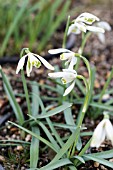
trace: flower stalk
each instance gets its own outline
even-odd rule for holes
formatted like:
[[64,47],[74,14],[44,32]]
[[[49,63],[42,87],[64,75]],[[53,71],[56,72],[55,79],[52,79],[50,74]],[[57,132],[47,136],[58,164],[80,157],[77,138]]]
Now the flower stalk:
[[[25,94],[27,105],[28,110],[28,114],[31,115],[31,109],[29,96],[28,91],[27,85],[24,73],[23,68],[21,71],[22,80]],[[24,50],[23,48],[20,54],[20,58],[22,58],[24,51],[28,52],[28,48],[24,48]]]

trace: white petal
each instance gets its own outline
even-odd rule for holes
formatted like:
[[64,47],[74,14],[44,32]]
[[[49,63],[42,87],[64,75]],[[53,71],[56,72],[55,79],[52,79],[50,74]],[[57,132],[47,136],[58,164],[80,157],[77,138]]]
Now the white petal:
[[68,73],[64,76],[63,76],[62,80],[63,84],[66,84],[72,82],[76,77],[78,75],[70,72],[66,72]]
[[28,55],[29,60],[32,65],[34,62],[38,62],[40,61],[36,58],[38,57],[35,57],[33,53],[29,52]]
[[77,57],[72,57],[71,61],[68,68],[69,70],[73,70],[74,65],[77,63]]
[[[44,64],[45,67],[51,70],[54,70],[54,67],[48,63],[43,57],[39,56],[40,55],[34,54],[36,56],[39,58],[39,60]],[[32,53],[33,54],[33,53]]]
[[82,17],[89,19],[94,19],[95,21],[99,21],[100,19],[94,15],[90,13],[86,12],[83,13],[77,17],[77,20]]
[[102,28],[93,26],[86,26],[86,29],[93,32],[97,32],[104,33],[106,31]]
[[95,130],[94,131],[92,139],[90,146],[93,147],[97,147],[98,148],[105,139],[105,133],[106,135],[104,126],[105,124],[105,120],[102,120],[97,126]]
[[75,81],[73,81],[73,82],[65,91],[63,95],[64,96],[68,95],[72,90],[73,89],[75,85]]
[[73,73],[77,75],[77,72],[74,70],[72,70],[68,68],[69,69],[63,69],[63,72],[68,72],[65,74],[69,73]]
[[105,119],[106,121],[105,128],[107,139],[111,140],[113,146],[113,127],[109,119]]
[[72,52],[67,52],[69,53],[64,53],[60,55],[60,59],[63,60],[71,59],[74,55],[74,53]]
[[105,41],[105,35],[102,33],[97,33],[97,35],[98,37],[102,44],[103,43],[104,45]]
[[17,66],[16,73],[17,75],[18,73],[21,69],[23,69],[24,63],[25,63],[25,59],[27,56],[28,55],[24,55],[19,61]]
[[111,26],[109,25],[110,24],[104,21],[102,21],[95,24],[97,25],[97,26],[102,28],[108,31],[111,31]]
[[75,24],[71,24],[69,27],[67,35],[69,35],[71,33],[80,34],[81,32],[79,28],[78,30],[78,28]]
[[28,57],[26,68],[27,76],[30,77],[30,74],[32,70],[32,66],[33,66],[31,62],[30,61],[30,57]]
[[72,52],[70,50],[62,48],[57,48],[59,49],[52,49],[48,51],[50,54],[56,54],[68,52]]
[[75,22],[75,26],[82,31],[86,33],[86,25],[83,23],[81,22],[77,23],[79,22]]
[[64,77],[68,74],[65,72],[57,72],[53,73],[49,73],[48,76],[52,78],[59,78]]

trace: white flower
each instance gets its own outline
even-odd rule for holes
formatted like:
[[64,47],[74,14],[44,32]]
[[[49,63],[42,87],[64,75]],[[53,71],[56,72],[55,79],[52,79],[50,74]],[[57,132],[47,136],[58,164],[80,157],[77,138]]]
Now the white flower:
[[18,73],[22,68],[23,70],[23,67],[25,63],[25,58],[28,57],[27,62],[26,68],[27,76],[29,77],[32,70],[33,65],[34,66],[37,68],[39,68],[41,65],[41,61],[43,63],[45,67],[51,70],[54,70],[54,67],[47,62],[44,58],[36,54],[29,52],[21,58],[18,63],[16,71],[16,74],[18,74]]
[[[102,28],[107,31],[111,31],[111,26],[109,25],[110,24],[104,21],[102,21],[95,24],[96,25],[101,28]],[[99,39],[102,43],[105,43],[105,35],[101,33],[96,33]]]
[[94,131],[92,139],[90,146],[93,147],[97,147],[98,148],[105,139],[106,138],[112,142],[112,146],[113,144],[113,127],[109,119],[108,118],[104,118],[97,126],[95,130]]
[[77,23],[78,22],[81,22],[91,25],[96,21],[99,21],[100,19],[94,15],[90,13],[86,12],[85,12],[81,14],[76,18]]
[[73,70],[73,66],[75,65],[77,61],[77,56],[76,58],[75,53],[67,49],[61,48],[57,49],[52,49],[48,51],[50,54],[57,54],[61,53],[60,58],[60,59],[65,61],[66,60],[68,61],[64,64],[69,65],[69,68],[68,66],[69,70]]
[[70,35],[68,34],[73,33],[77,34],[81,33],[81,31],[85,32],[85,34],[87,30],[93,32],[99,32],[104,33],[104,29],[100,27],[96,27],[91,25],[96,21],[99,21],[99,18],[92,14],[86,12],[84,13],[83,13],[76,18],[76,19],[71,22],[73,23],[69,26],[68,33],[66,34]]
[[65,91],[63,95],[64,96],[65,96],[71,92],[74,87],[75,83],[75,81],[77,74],[75,70],[63,69],[63,71],[62,72],[50,73],[49,72],[48,76],[55,79],[58,78],[63,78],[61,80],[63,84],[71,83],[71,84]]

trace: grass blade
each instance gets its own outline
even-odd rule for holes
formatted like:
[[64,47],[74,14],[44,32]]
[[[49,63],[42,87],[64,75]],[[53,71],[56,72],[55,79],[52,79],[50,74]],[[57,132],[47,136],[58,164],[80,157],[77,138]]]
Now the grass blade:
[[[63,146],[60,150],[56,155],[52,161],[51,160],[50,164],[57,161],[58,160],[65,154],[72,145],[72,144],[78,141],[78,135],[80,131],[80,128],[78,128],[75,130],[76,131],[72,133],[72,134]],[[77,141],[76,140],[77,138]]]
[[[38,161],[39,157],[39,147],[40,149],[39,144],[39,139],[35,138],[37,137],[32,136],[32,139],[30,149],[30,168],[36,168],[37,166]],[[40,133],[39,128],[37,127],[32,127],[32,131],[33,133],[38,135],[39,137]]]
[[60,106],[59,106],[54,109],[50,111],[46,112],[46,114],[42,114],[37,117],[39,119],[46,118],[57,114],[63,111],[69,107],[73,106],[72,105],[71,103],[68,103],[64,104]]
[[10,121],[8,122],[15,126],[21,129],[29,134],[30,134],[35,137],[42,142],[47,146],[51,148],[52,149],[57,153],[57,151],[53,145],[48,141],[40,136],[29,130],[13,122]]
[[20,9],[16,15],[13,21],[10,26],[8,31],[5,37],[1,47],[1,53],[0,51],[1,55],[3,54],[5,50],[10,37],[14,30],[17,25],[17,24],[21,18],[26,9],[27,6],[29,2],[29,0],[24,0],[23,3],[22,7]]
[[111,168],[113,168],[113,162],[110,162],[104,159],[99,157],[93,156],[91,154],[89,155],[83,155],[84,160],[86,157],[88,161],[89,160],[92,160],[100,163],[101,164],[102,164]]
[[[37,166],[37,165],[39,158],[39,147],[40,149],[39,144],[39,139],[35,138],[37,137],[32,136],[31,144],[30,149],[30,168],[36,168]],[[37,116],[39,109],[39,103],[37,101],[36,95],[33,94],[37,94],[38,96],[39,92],[38,86],[36,82],[33,82],[32,87],[32,112],[31,112],[33,116]],[[39,137],[40,133],[39,127],[34,126],[33,128],[32,126],[32,132],[38,135]],[[34,158],[35,156],[35,160]]]
[[[32,168],[28,169],[29,170],[53,170],[60,167],[71,164],[73,163],[68,159],[66,158],[59,160],[55,162],[50,165],[49,164],[41,168],[34,168],[36,169]],[[72,169],[75,170],[77,169]]]
[[8,79],[4,73],[3,72],[1,66],[0,68],[0,72],[2,76],[3,81],[5,90],[8,97],[10,103],[13,109],[18,122],[19,122],[20,125],[22,125],[24,121],[24,117],[21,109],[15,98],[14,93],[13,95],[13,90]]

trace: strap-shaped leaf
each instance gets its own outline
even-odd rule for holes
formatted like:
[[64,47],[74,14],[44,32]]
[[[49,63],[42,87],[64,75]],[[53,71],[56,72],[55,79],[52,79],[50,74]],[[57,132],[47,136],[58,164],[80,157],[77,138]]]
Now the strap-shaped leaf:
[[101,164],[102,164],[111,168],[113,168],[113,162],[110,162],[104,159],[90,154],[91,155],[84,155],[83,157],[84,159],[87,158],[87,160],[92,160],[100,163]]
[[46,112],[46,114],[42,114],[37,117],[39,119],[46,118],[57,114],[63,111],[69,107],[73,106],[72,105],[71,103],[68,103],[64,104],[60,106],[59,106],[54,109],[50,111]]
[[4,86],[6,94],[7,94],[9,101],[12,107],[18,122],[19,122],[20,125],[22,125],[24,121],[24,117],[21,109],[18,103],[17,102],[15,97],[13,93],[13,90],[7,77],[6,76],[3,72],[1,66],[0,68],[0,72],[2,76]]
[[56,152],[57,152],[57,151],[53,145],[54,144],[52,144],[48,141],[40,136],[29,130],[13,122],[10,121],[8,122],[15,126],[21,129],[29,134],[30,134],[38,139],[46,145],[48,146]]

